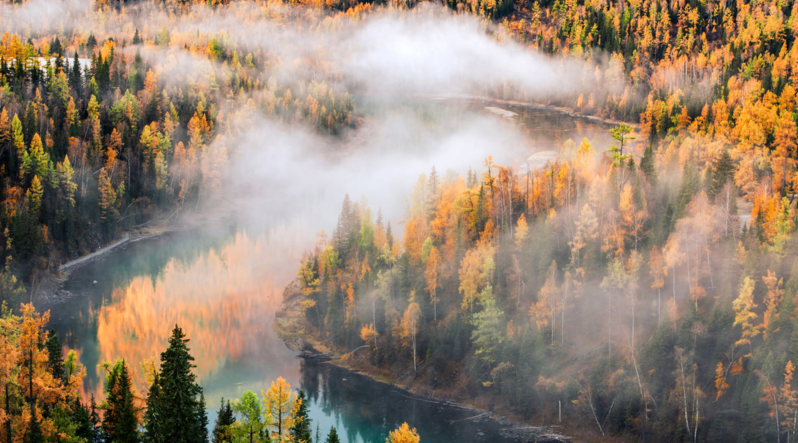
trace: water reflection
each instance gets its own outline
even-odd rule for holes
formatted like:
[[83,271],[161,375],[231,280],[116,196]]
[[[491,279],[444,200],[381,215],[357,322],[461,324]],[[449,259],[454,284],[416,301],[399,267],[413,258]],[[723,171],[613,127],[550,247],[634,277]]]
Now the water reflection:
[[[149,243],[133,244],[125,251],[76,271],[66,288],[84,296],[54,309],[51,325],[65,337],[66,345],[80,350],[81,360],[90,370],[85,385],[86,393],[101,393],[101,372],[94,369],[102,362],[124,357],[136,370],[145,359],[157,359],[166,347],[169,334],[175,324],[179,324],[190,338],[190,348],[196,360],[198,380],[205,386],[209,404],[215,405],[219,397],[237,397],[242,389],[254,389],[279,376],[297,379],[297,368],[294,356],[272,331],[271,323],[282,299],[283,288],[292,278],[301,253],[307,248],[302,239],[313,237],[282,226],[260,234],[250,234],[243,230],[230,233],[228,229],[209,235],[214,241],[200,240],[204,235],[183,234]],[[138,370],[133,379],[140,392],[147,388],[144,378]],[[171,251],[174,255],[164,259],[163,250]],[[194,253],[197,242],[201,252]]]
[[174,235],[152,241],[131,244],[128,248],[77,270],[68,283],[68,289],[81,295],[53,309],[50,326],[58,330],[68,346],[79,350],[81,361],[89,368],[83,394],[101,396],[101,374],[97,364],[123,356],[135,370],[134,381],[142,396],[147,387],[138,365],[145,359],[157,358],[167,345],[167,338],[174,324],[179,324],[188,335],[192,354],[196,357],[198,379],[204,388],[212,421],[222,397],[237,399],[246,389],[258,393],[279,376],[307,393],[314,429],[318,425],[323,436],[335,425],[344,442],[384,442],[389,431],[406,422],[418,429],[425,443],[476,441],[510,442],[515,440],[502,437],[497,422],[469,420],[475,412],[411,398],[402,391],[329,365],[303,364],[272,331],[272,321],[282,299],[283,288],[293,278],[299,258],[310,245],[305,243],[311,236],[301,228],[280,227],[258,232],[238,228]]
[[389,432],[405,422],[419,431],[422,442],[446,443],[451,442],[517,442],[518,438],[502,435],[504,428],[499,422],[485,417],[473,418],[481,414],[470,410],[444,405],[424,399],[414,398],[402,391],[388,385],[378,383],[367,377],[345,371],[331,364],[303,363],[300,367],[301,385],[311,402],[312,417],[318,421],[322,430],[335,426],[343,436],[342,440],[353,443],[368,442],[384,442]]

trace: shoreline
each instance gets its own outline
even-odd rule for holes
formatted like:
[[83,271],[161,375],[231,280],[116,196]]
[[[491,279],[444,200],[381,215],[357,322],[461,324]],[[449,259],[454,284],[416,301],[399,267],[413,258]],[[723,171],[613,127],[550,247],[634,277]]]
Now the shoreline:
[[59,304],[69,300],[77,295],[63,289],[63,285],[68,281],[72,272],[131,243],[152,239],[175,233],[193,230],[211,223],[220,221],[230,216],[232,212],[226,212],[219,216],[209,217],[198,214],[186,214],[183,219],[184,223],[177,221],[170,223],[161,220],[150,226],[123,232],[122,236],[90,253],[69,261],[59,266],[56,273],[51,272],[47,273],[40,285],[35,291],[32,302],[37,310],[47,310]]
[[639,123],[608,118],[595,115],[586,114],[569,107],[547,104],[536,102],[528,102],[513,100],[501,99],[488,96],[462,95],[419,95],[417,96],[427,100],[461,100],[474,102],[478,101],[500,105],[506,105],[515,107],[528,108],[547,110],[567,115],[574,118],[583,119],[592,121],[607,125],[614,126],[624,123],[639,131]]
[[314,335],[312,329],[305,319],[300,303],[302,297],[295,280],[285,287],[281,309],[276,312],[273,327],[274,331],[287,347],[297,353],[297,357],[319,364],[329,364],[353,374],[359,375],[399,390],[407,397],[415,400],[435,403],[444,406],[472,411],[475,416],[467,419],[487,419],[496,421],[500,426],[504,427],[510,437],[520,442],[558,443],[563,442],[573,442],[573,438],[557,433],[549,426],[536,426],[513,419],[503,410],[487,410],[457,399],[430,395],[401,384],[399,379],[392,378],[347,364],[343,355],[332,349]]

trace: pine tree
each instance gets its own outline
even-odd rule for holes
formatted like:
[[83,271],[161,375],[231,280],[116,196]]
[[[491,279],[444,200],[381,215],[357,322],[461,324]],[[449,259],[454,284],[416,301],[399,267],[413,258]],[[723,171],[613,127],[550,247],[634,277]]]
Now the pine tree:
[[148,393],[146,401],[146,410],[144,416],[144,425],[145,433],[142,439],[148,443],[165,443],[159,431],[161,424],[161,419],[159,406],[160,396],[160,378],[158,373],[156,372],[153,377]]
[[199,430],[201,434],[201,441],[204,443],[208,443],[208,433],[207,435],[208,423],[209,425],[206,409],[206,403],[204,394],[200,389],[200,396],[199,407],[197,413],[198,413],[200,425]]
[[135,398],[132,386],[131,376],[125,360],[119,360],[108,370],[108,363],[106,367],[109,372],[106,378],[105,390],[106,394],[105,411],[102,422],[102,426],[106,443],[139,443],[139,430],[138,409],[134,402]]
[[90,411],[78,398],[73,402],[71,410],[72,420],[76,424],[75,432],[75,436],[81,438],[87,443],[95,443],[95,430],[90,412]]
[[294,442],[301,443],[312,443],[311,430],[311,420],[308,415],[308,408],[306,396],[303,391],[300,391],[297,400],[299,405],[294,418],[295,420],[294,424],[289,430]]
[[640,163],[640,170],[645,174],[646,178],[652,186],[657,186],[658,180],[655,163],[655,154],[653,148],[651,144],[649,144],[646,149]]
[[46,345],[48,353],[48,369],[56,380],[63,380],[65,385],[68,381],[64,369],[63,355],[58,335],[55,330],[49,330],[48,340]]
[[229,399],[225,405],[224,397],[223,399],[222,397],[219,411],[215,423],[213,431],[213,443],[232,443],[232,436],[230,428],[235,422],[235,418],[231,404]]
[[714,170],[712,176],[712,184],[709,190],[709,197],[714,198],[721,190],[729,180],[733,180],[735,169],[735,165],[728,151],[725,149],[714,165]]
[[102,437],[101,419],[97,410],[96,402],[93,394],[91,394],[90,401],[89,416],[92,428],[91,439],[88,440],[88,443],[99,443],[104,440]]
[[207,418],[202,401],[202,389],[196,382],[196,375],[192,373],[194,358],[189,354],[188,340],[180,327],[176,325],[169,340],[169,348],[161,356],[160,387],[161,391],[158,406],[161,422],[159,429],[160,436],[165,442],[176,443],[204,443],[206,439],[206,431],[202,428],[203,422],[207,422]]
[[337,431],[335,427],[332,427],[329,433],[325,442],[326,443],[341,443],[341,440],[339,439]]
[[41,424],[37,415],[36,407],[35,403],[31,403],[31,417],[28,429],[24,439],[25,443],[44,443],[44,438],[41,427]]
[[73,63],[72,68],[69,73],[69,84],[71,88],[77,96],[81,96],[81,69],[77,51],[74,52]]

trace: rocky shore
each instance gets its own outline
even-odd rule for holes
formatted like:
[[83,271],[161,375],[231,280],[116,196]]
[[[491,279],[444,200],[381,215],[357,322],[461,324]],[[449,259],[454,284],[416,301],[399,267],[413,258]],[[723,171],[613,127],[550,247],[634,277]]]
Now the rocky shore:
[[378,373],[354,367],[351,363],[351,359],[337,352],[315,336],[313,327],[307,322],[300,304],[303,297],[296,282],[292,282],[284,291],[284,299],[281,309],[275,315],[274,328],[279,337],[285,342],[288,347],[298,352],[298,357],[321,364],[330,364],[349,372],[353,376],[366,377],[372,382],[387,384],[399,390],[404,395],[417,400],[436,403],[446,407],[468,410],[472,413],[464,420],[479,421],[487,421],[491,420],[500,424],[502,436],[519,442],[555,443],[574,442],[574,440],[558,433],[547,427],[537,426],[515,421],[495,411],[483,410],[461,402],[456,399],[430,395],[420,391],[415,387],[401,383],[399,379],[388,377],[383,373]]

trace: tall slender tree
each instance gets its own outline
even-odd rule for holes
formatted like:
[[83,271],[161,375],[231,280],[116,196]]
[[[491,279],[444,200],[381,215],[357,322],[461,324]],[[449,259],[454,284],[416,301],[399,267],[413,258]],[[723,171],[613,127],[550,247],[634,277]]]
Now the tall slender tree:
[[107,372],[105,383],[106,400],[102,407],[105,411],[103,415],[102,426],[106,443],[140,443],[139,428],[139,416],[140,408],[136,403],[135,395],[133,389],[131,375],[125,360],[119,359],[112,366],[108,363],[104,365]]
[[208,435],[202,425],[207,422],[207,417],[203,402],[203,394],[202,389],[196,381],[196,375],[191,371],[195,366],[188,345],[189,340],[179,326],[175,325],[169,340],[169,346],[166,351],[161,354],[161,363],[159,385],[160,389],[159,400],[156,407],[158,416],[158,423],[153,427],[163,441],[171,443],[204,443]]

